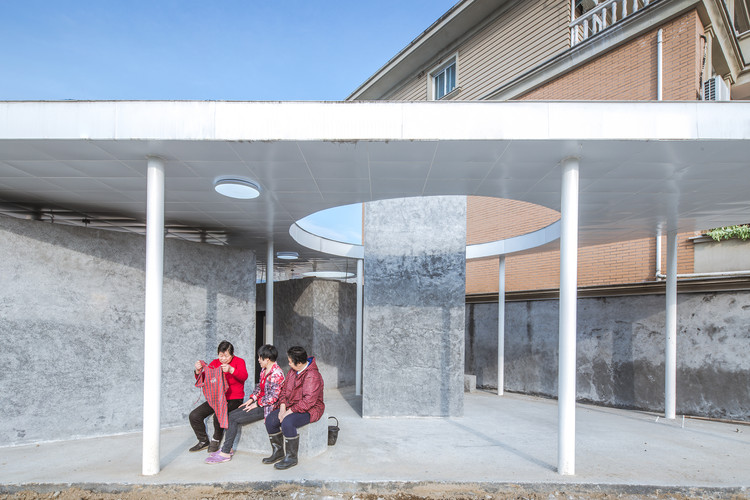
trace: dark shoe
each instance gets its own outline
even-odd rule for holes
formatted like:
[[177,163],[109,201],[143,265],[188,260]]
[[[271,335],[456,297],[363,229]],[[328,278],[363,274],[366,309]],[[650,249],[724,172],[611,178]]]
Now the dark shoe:
[[209,445],[208,448],[208,453],[214,453],[218,451],[220,446],[220,442],[215,440],[212,440]]
[[270,441],[272,448],[272,452],[271,456],[262,459],[262,463],[267,464],[273,464],[284,458],[283,439],[283,434],[280,432],[269,436]]
[[287,469],[297,465],[298,461],[297,459],[299,442],[299,435],[293,438],[289,438],[285,439],[286,454],[283,460],[275,464],[274,467],[281,470]]
[[199,441],[199,442],[188,450],[191,452],[196,452],[201,450],[209,446],[209,443],[204,441]]

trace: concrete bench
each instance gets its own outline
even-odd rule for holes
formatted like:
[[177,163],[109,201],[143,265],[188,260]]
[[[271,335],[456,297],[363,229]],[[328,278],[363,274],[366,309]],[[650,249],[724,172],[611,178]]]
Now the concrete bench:
[[464,392],[470,392],[468,393],[476,392],[476,376],[474,375],[465,374],[464,377]]
[[[300,440],[298,454],[299,458],[308,458],[317,456],[326,451],[328,444],[328,415],[325,414],[317,421],[304,426],[298,429]],[[241,427],[235,440],[234,449],[241,452],[245,451],[260,454],[270,455],[271,447],[267,431],[262,420]]]

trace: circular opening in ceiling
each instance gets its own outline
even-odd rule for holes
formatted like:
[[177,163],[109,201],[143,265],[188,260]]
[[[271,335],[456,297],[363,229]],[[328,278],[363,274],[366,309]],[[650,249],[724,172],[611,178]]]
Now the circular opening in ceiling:
[[354,245],[362,245],[363,206],[362,202],[357,204],[345,205],[331,208],[314,213],[296,222],[297,225],[306,231],[314,235],[331,240]]

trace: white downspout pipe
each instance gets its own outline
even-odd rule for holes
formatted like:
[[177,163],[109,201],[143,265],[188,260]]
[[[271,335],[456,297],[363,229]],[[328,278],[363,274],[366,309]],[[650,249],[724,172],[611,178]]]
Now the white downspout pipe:
[[577,270],[579,162],[577,158],[569,158],[563,161],[562,168],[560,259],[559,349],[558,380],[558,473],[562,475],[573,475],[575,471],[575,413],[576,391],[576,336],[577,308]]
[[274,318],[273,314],[274,308],[274,243],[272,239],[269,239],[267,243],[266,285],[266,303],[265,326],[265,344],[273,344],[274,340],[273,335],[273,328]]
[[363,331],[363,274],[364,272],[363,259],[357,259],[357,266],[356,291],[356,326],[355,339],[356,337],[355,347],[356,351],[355,356],[355,395],[362,395],[362,353]]
[[663,55],[663,30],[659,29],[657,33],[657,100],[660,101],[663,99]]
[[504,355],[505,333],[505,255],[499,255],[499,262],[498,291],[498,342],[497,365],[498,375],[497,384],[497,392],[499,396],[504,395]]
[[145,294],[143,418],[142,475],[154,475],[160,472],[160,425],[162,321],[163,273],[164,251],[164,208],[165,174],[164,160],[157,157],[149,157],[147,165],[147,200]]

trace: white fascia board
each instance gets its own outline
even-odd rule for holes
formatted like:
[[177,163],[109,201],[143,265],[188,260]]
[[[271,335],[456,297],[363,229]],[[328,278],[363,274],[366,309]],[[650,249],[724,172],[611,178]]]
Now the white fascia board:
[[559,239],[560,235],[560,221],[558,220],[548,226],[533,232],[501,240],[478,244],[470,245],[466,246],[466,260],[510,254],[538,247]]
[[424,102],[420,103],[302,102],[74,102],[0,102],[0,139],[137,140],[288,141],[336,141],[537,140],[567,141],[608,140],[750,140],[750,102],[615,102],[611,101],[589,102]]
[[298,224],[295,223],[290,226],[289,233],[294,240],[307,248],[319,251],[329,255],[360,259],[364,259],[364,247],[361,245],[356,245],[337,241],[321,237],[311,233],[301,228]]

